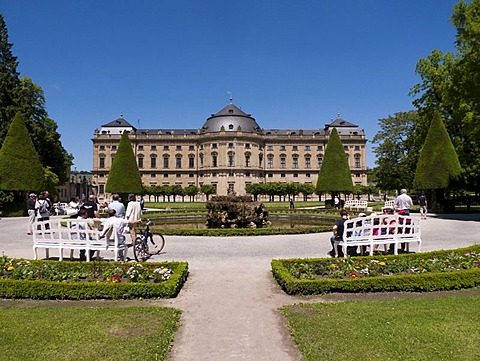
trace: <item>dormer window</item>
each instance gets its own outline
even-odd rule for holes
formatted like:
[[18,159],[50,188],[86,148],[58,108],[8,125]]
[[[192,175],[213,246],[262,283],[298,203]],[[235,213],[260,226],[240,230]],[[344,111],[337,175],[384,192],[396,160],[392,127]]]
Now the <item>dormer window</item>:
[[230,129],[228,130],[233,130],[234,129],[234,125],[233,124],[229,124],[228,128]]

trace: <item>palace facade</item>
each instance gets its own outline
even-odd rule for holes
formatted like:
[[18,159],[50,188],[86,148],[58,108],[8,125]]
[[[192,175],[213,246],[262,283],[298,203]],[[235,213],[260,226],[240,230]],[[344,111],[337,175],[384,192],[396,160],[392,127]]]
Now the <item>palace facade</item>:
[[195,129],[168,128],[154,129],[137,129],[122,117],[104,125],[95,131],[93,139],[93,176],[92,185],[100,199],[106,198],[105,187],[109,171],[123,131],[128,131],[144,186],[179,185],[183,187],[194,185],[199,187],[209,184],[216,186],[218,195],[234,194],[245,195],[245,185],[257,183],[278,182],[309,183],[315,187],[331,129],[336,128],[342,140],[351,171],[353,184],[367,185],[366,144],[365,132],[356,125],[338,118],[325,125],[323,129],[262,129],[252,115],[245,113],[231,102],[227,106],[207,119],[201,128]]

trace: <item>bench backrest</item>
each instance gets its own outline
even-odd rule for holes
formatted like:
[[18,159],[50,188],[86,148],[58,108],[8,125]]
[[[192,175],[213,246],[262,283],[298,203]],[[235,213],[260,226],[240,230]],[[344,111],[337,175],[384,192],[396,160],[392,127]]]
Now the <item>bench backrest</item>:
[[394,201],[392,200],[390,201],[385,201],[383,209],[384,208],[392,208],[393,210],[394,206]]
[[60,242],[68,248],[68,244],[88,244],[94,247],[99,247],[113,245],[116,243],[118,244],[117,233],[115,229],[105,234],[96,228],[94,222],[90,219],[52,219],[47,221],[38,221],[34,223],[33,239],[34,243],[58,243]]
[[420,223],[419,219],[416,219],[409,216],[403,216],[396,214],[394,215],[377,215],[365,217],[360,217],[345,221],[344,225],[343,240],[347,242],[352,241],[373,240],[377,239],[379,240],[388,238],[403,239],[421,239]]

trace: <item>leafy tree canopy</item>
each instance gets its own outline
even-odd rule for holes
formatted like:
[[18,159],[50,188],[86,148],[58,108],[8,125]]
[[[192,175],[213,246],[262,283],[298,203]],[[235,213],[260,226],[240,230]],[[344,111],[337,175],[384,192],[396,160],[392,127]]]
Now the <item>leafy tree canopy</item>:
[[20,111],[24,115],[27,128],[37,151],[43,166],[51,169],[62,182],[67,181],[67,172],[72,162],[72,156],[63,148],[55,121],[49,118],[46,109],[43,89],[27,77],[20,78],[17,70],[18,62],[12,51],[12,45],[8,40],[8,31],[3,17],[0,13],[0,137],[0,145],[4,140],[9,126],[16,113]]

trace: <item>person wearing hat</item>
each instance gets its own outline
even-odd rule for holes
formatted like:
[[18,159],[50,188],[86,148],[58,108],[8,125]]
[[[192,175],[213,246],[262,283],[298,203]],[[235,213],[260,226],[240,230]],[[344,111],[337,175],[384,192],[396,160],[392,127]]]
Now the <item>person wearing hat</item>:
[[29,220],[28,224],[27,233],[28,235],[32,235],[33,229],[33,224],[35,220],[35,212],[36,194],[31,192],[27,201],[27,209]]

